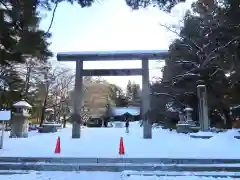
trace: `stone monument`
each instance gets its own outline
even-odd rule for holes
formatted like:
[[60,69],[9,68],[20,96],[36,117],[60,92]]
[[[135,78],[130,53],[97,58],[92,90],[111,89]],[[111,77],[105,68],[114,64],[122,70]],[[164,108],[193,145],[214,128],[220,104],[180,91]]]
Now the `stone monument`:
[[202,84],[197,86],[197,90],[199,105],[199,115],[200,131],[197,133],[190,134],[190,137],[195,138],[209,139],[210,138],[215,134],[210,131],[210,123],[208,115],[208,111],[207,94],[206,85]]
[[198,84],[197,89],[199,104],[199,114],[200,130],[203,131],[209,131],[210,125],[210,123],[208,115],[208,110],[207,97],[207,93],[206,86],[204,85],[199,85]]
[[13,138],[24,138],[28,137],[28,127],[29,123],[28,118],[30,117],[29,110],[30,109],[33,107],[25,101],[23,100],[22,100],[12,105],[16,108],[16,112],[15,112],[11,121],[11,130],[10,137]]

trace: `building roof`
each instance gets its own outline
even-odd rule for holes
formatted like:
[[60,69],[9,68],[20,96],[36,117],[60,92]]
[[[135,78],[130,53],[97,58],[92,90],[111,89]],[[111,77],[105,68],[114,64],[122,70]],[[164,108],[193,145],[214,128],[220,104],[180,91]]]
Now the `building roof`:
[[128,50],[126,51],[92,51],[72,52],[61,52],[57,54],[57,60],[60,61],[72,61],[81,60],[88,61],[105,60],[103,61],[110,60],[140,60],[144,58],[148,58],[150,60],[154,60],[158,59],[158,60],[162,59],[166,59],[168,55],[168,50],[131,50],[133,51]]
[[140,108],[138,107],[114,107],[116,108],[111,108],[111,115],[114,116],[121,116],[127,113],[127,114],[131,114],[132,116],[136,116],[140,115]]

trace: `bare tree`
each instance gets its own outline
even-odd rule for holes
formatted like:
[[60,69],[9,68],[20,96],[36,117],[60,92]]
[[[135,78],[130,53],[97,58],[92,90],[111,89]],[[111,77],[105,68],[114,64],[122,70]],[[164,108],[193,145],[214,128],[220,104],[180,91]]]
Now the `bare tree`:
[[38,87],[38,97],[41,104],[41,117],[40,126],[43,122],[45,117],[45,110],[50,108],[54,110],[55,117],[59,118],[62,114],[59,112],[63,112],[67,111],[67,106],[69,99],[69,93],[71,89],[73,84],[74,76],[71,70],[67,68],[62,68],[57,66],[54,68],[46,68],[44,72],[44,76],[42,80],[42,81],[39,82]]
[[54,84],[52,88],[50,89],[49,94],[47,108],[53,108],[55,117],[60,121],[60,117],[65,116],[66,116],[67,113],[69,113],[69,105],[70,101],[69,98],[71,89],[72,91],[74,80],[74,76],[71,72],[70,74],[68,69],[61,69],[62,72],[61,75],[57,76]]
[[21,78],[23,79],[24,83],[24,87],[22,91],[22,96],[25,100],[26,99],[30,96],[28,95],[34,93],[35,91],[38,83],[42,81],[43,81],[46,69],[50,69],[51,68],[51,64],[48,62],[39,61],[34,58],[26,58],[26,62],[23,64],[15,64],[14,67],[18,73]]

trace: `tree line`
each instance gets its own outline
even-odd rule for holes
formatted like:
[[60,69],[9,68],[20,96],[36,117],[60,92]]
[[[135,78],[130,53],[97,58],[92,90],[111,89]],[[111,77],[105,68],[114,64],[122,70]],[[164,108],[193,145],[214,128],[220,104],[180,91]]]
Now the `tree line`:
[[[223,0],[219,1],[211,0],[197,0],[186,14],[180,27],[168,25],[161,25],[177,35],[179,37],[172,42],[169,48],[169,56],[164,67],[162,80],[152,85],[152,91],[157,93],[161,92],[166,94],[166,96],[154,97],[152,103],[152,110],[156,115],[156,119],[164,119],[165,117],[174,116],[168,110],[170,106],[173,109],[182,109],[187,106],[193,107],[195,111],[193,118],[197,120],[197,113],[198,109],[196,93],[196,85],[203,82],[207,87],[209,108],[211,119],[215,116],[220,116],[226,127],[231,127],[233,118],[230,115],[231,108],[239,104],[239,74],[238,70],[239,64],[239,40],[240,36],[239,29],[240,20],[237,18],[240,13],[240,2],[233,0]],[[1,108],[11,108],[12,103],[21,99],[25,99],[31,102],[33,106],[33,114],[39,114],[42,120],[44,108],[68,108],[62,102],[69,98],[69,93],[67,93],[72,87],[72,76],[71,71],[63,67],[54,68],[48,60],[54,55],[49,49],[51,34],[51,27],[58,5],[64,1],[71,3],[77,3],[83,8],[91,6],[95,1],[91,0],[27,0],[0,0],[0,89],[0,101]],[[168,12],[177,4],[186,1],[182,0],[159,0],[155,1],[137,0],[126,0],[126,4],[135,10],[144,7],[151,6],[155,6]],[[39,28],[39,24],[42,18],[40,14],[40,10],[47,10],[52,11],[52,19],[48,29],[44,30]],[[116,102],[119,101],[127,103],[129,100],[123,93],[119,93],[119,95],[114,97]],[[220,122],[211,121],[214,125]],[[113,94],[118,92],[112,90]]]

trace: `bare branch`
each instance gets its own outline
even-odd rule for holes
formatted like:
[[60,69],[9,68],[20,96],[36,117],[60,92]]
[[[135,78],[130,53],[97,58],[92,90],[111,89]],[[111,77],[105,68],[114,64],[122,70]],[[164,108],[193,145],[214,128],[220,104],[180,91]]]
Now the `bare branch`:
[[218,51],[220,51],[220,50],[225,48],[231,44],[235,41],[239,39],[240,39],[240,36],[237,36],[232,39],[227,43],[226,44],[216,48],[208,54],[206,59],[201,66],[204,67],[208,64],[214,59],[216,58],[211,58],[212,55]]
[[[179,37],[184,38],[188,40],[193,43],[196,48],[202,52],[204,52],[202,48],[193,40],[189,37],[181,35],[179,35],[181,34],[176,31],[165,25],[161,24],[159,25],[165,28],[171,32],[175,34]],[[191,45],[188,44],[187,46],[189,47]]]
[[50,31],[51,27],[52,27],[55,16],[56,11],[60,1],[58,0],[57,0],[55,4],[55,6],[53,10],[51,21],[47,31],[46,32],[47,35]]
[[180,61],[175,61],[176,63],[183,64],[190,64],[196,67],[196,68],[200,67],[198,66],[200,65],[195,62],[191,61],[187,61],[180,59]]
[[170,97],[174,99],[176,99],[176,97],[170,94],[166,93],[161,93],[153,92],[155,93],[151,93],[151,95],[160,96],[161,96],[161,95]]
[[45,109],[52,108],[56,107],[62,104],[63,103],[64,103],[69,100],[67,96],[66,98],[62,99],[57,103],[55,103],[51,105],[47,106],[47,108]]
[[6,10],[10,11],[10,10],[7,5],[8,4],[6,4],[2,1],[0,1],[0,5],[1,3],[4,7],[5,9],[6,7]]
[[209,76],[212,77],[213,76],[221,70],[223,69],[218,68]]

